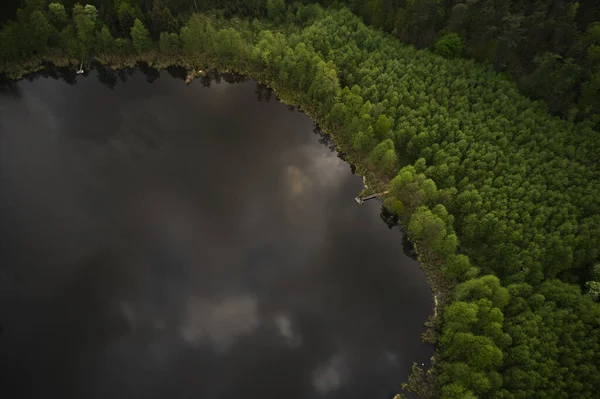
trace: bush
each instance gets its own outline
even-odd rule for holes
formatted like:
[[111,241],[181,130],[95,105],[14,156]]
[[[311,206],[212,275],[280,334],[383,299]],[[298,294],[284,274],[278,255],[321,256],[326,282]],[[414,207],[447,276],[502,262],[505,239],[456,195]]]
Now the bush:
[[462,53],[463,49],[463,42],[461,38],[456,33],[452,33],[443,36],[435,43],[434,47],[434,51],[438,54],[446,58],[451,59],[460,57]]

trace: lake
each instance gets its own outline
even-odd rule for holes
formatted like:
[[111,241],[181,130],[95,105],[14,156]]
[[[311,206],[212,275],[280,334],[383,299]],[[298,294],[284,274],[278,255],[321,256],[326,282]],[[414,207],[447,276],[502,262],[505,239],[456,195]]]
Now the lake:
[[310,118],[278,102],[270,91],[251,80],[211,78],[185,85],[176,72],[156,74],[134,70],[113,76],[97,71],[65,81],[42,77],[0,90],[0,370],[2,391],[11,397],[110,398],[391,398],[408,376],[413,361],[427,364],[434,348],[420,341],[423,325],[433,308],[432,295],[423,272],[415,261],[403,253],[402,232],[382,222],[380,204],[373,200],[359,206],[353,199],[362,190],[362,181],[319,134]]

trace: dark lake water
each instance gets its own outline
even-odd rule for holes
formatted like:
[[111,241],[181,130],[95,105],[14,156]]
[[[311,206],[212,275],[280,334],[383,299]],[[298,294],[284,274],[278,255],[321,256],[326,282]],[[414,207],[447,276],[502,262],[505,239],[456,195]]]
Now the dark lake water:
[[427,363],[434,349],[420,341],[423,324],[432,310],[431,292],[417,263],[403,254],[401,232],[380,220],[380,205],[374,200],[359,206],[354,200],[363,182],[313,131],[313,122],[305,115],[288,109],[253,81],[187,85],[164,72],[151,85],[139,70],[110,90],[97,79],[97,72],[76,79],[77,85],[43,77],[0,92],[0,388],[5,397],[50,398],[390,398],[408,374],[413,361]]

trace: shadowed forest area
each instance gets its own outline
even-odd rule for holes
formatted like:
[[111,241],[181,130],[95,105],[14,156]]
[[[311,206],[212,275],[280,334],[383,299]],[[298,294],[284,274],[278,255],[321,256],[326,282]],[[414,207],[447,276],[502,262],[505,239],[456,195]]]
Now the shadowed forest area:
[[598,159],[600,152],[600,6],[593,1],[504,1],[378,0],[337,3],[327,2],[160,0],[96,0],[84,5],[70,1],[25,0],[23,4],[6,3],[2,15],[13,15],[0,32],[0,71],[15,80],[46,65],[69,66],[92,60],[116,69],[144,62],[153,67],[181,66],[191,70],[208,68],[247,75],[274,88],[282,100],[299,106],[320,124],[374,188],[390,189],[383,206],[397,217],[413,243],[441,304],[427,339],[436,343],[437,357],[427,374],[416,367],[407,387],[424,398],[595,398],[600,390],[600,174]]

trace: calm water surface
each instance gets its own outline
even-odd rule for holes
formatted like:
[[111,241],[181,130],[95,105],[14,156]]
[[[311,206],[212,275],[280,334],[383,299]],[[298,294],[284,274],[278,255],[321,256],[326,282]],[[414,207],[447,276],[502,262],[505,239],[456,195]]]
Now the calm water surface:
[[389,398],[407,377],[412,361],[426,362],[434,350],[419,339],[432,308],[431,296],[423,271],[402,252],[401,232],[382,223],[377,201],[358,206],[353,199],[362,187],[362,181],[313,131],[314,125],[307,116],[290,110],[251,81],[235,84],[213,82],[208,88],[198,81],[189,86],[165,73],[151,85],[139,70],[111,90],[98,81],[96,71],[88,77],[78,77],[76,85],[45,78],[18,83],[15,90],[0,92],[0,377],[3,397],[113,398]]

